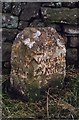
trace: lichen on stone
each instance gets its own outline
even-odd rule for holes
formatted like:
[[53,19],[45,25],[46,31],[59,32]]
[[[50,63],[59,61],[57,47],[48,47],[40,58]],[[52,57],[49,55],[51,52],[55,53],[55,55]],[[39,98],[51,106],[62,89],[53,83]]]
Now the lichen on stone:
[[35,43],[35,41],[31,42],[30,39],[31,38],[28,38],[23,41],[25,45],[26,45],[30,48],[32,48],[34,43]]
[[41,35],[41,32],[37,30],[37,32],[32,34],[35,35],[32,37],[36,39],[37,38]]
[[38,98],[40,98],[41,95],[40,90],[43,88],[41,87],[46,87],[48,88],[51,84],[53,88],[54,87],[62,83],[66,73],[65,69],[66,65],[65,58],[66,54],[66,50],[64,40],[56,31],[55,29],[50,27],[40,28],[32,28],[28,27],[30,28],[25,28],[22,32],[17,35],[17,38],[16,38],[12,48],[11,59],[11,79],[10,79],[13,86],[18,89],[21,93],[28,96],[30,100],[31,99],[34,100]]

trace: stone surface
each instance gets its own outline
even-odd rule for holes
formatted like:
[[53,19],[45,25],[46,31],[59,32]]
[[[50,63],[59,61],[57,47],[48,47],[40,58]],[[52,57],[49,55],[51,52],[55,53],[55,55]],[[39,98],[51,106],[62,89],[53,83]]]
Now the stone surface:
[[79,36],[71,36],[70,39],[70,47],[75,47],[73,48],[78,47],[79,47]]
[[18,17],[14,16],[13,16],[10,14],[3,14],[2,17],[2,27],[11,28],[17,28],[18,24]]
[[62,3],[60,2],[56,2],[54,3],[56,8],[58,8],[62,7]]
[[20,92],[24,95],[27,95],[30,101],[31,100],[36,100],[40,98],[42,94],[41,95],[40,91],[42,88],[47,88],[50,86],[55,87],[61,85],[65,76],[66,70],[65,72],[66,63],[65,61],[66,51],[64,43],[64,39],[58,34],[54,28],[47,27],[45,28],[32,28],[28,27],[30,28],[25,28],[22,32],[18,34],[15,40],[12,48],[11,59],[11,76],[10,80],[12,85],[13,86]]
[[42,3],[42,7],[55,7],[55,3],[51,2],[45,2],[47,3]]
[[75,35],[79,35],[79,26],[75,25],[64,25],[64,32],[67,33],[74,35],[75,33]]
[[65,7],[67,7],[72,8],[77,7],[77,2],[62,2],[62,6]]
[[[3,76],[8,75],[10,76],[10,72],[11,68],[10,60],[8,58],[8,61],[3,61],[2,64],[2,74]],[[6,54],[6,56],[7,56],[7,55]],[[4,82],[4,79],[3,80]],[[6,78],[6,80],[7,80],[7,79]]]
[[37,19],[33,21],[30,25],[30,27],[45,27],[45,25],[41,19]]
[[24,30],[23,29],[28,26],[28,22],[24,21],[20,21],[19,24],[18,29]]
[[22,10],[26,8],[27,2],[21,2],[21,8]]
[[79,9],[75,8],[74,9],[64,8],[52,8],[54,9],[50,8],[41,7],[42,14],[44,19],[46,23],[62,23],[73,24],[77,24],[78,22],[77,18],[79,17],[79,14],[78,16]]
[[3,62],[2,64],[4,68],[9,69],[10,69],[10,61],[5,61],[7,62]]
[[77,49],[75,48],[71,49],[70,47],[68,50],[67,48],[67,63],[70,64],[76,64],[77,60]]
[[11,2],[3,2],[2,11],[2,12],[9,13],[11,12]]
[[79,9],[79,2],[77,2],[77,6]]
[[12,44],[7,42],[3,42],[5,43],[2,43],[2,61],[10,61],[11,53]]
[[40,4],[38,3],[27,3],[26,7],[25,8],[22,12],[20,16],[20,20],[30,20],[32,18],[38,17],[39,16],[39,12]]
[[15,37],[17,36],[15,35],[19,32],[18,31],[17,29],[9,29],[3,28],[2,31],[2,37],[3,39],[2,40],[6,42],[6,41],[9,42],[13,42]]
[[16,2],[12,4],[12,11],[11,11],[13,15],[17,15],[18,16],[20,14],[21,10],[21,3],[20,2]]

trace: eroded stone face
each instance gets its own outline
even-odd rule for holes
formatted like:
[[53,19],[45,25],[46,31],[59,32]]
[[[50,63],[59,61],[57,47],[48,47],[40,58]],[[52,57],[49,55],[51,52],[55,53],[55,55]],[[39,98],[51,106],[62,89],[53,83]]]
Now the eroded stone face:
[[28,96],[31,99],[35,99],[40,97],[40,89],[42,89],[44,87],[49,87],[50,85],[54,87],[58,86],[60,82],[60,84],[61,84],[65,76],[65,70],[66,64],[65,60],[66,52],[64,40],[56,31],[54,28],[46,27],[44,28],[25,28],[22,32],[18,34],[16,38],[12,48],[11,61],[11,84],[16,88],[23,94]]

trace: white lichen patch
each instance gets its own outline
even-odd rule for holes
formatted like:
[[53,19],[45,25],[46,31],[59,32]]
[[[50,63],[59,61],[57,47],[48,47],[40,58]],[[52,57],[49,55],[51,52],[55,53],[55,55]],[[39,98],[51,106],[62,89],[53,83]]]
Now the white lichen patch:
[[23,31],[19,33],[18,33],[16,37],[16,39],[24,39]]
[[79,30],[77,30],[69,29],[69,33],[74,34],[79,34]]
[[66,53],[66,49],[67,48],[63,47],[62,52],[65,56]]
[[33,38],[37,39],[41,34],[41,32],[37,30],[37,32],[35,33],[33,33]]
[[19,38],[20,33],[18,33],[16,37],[17,38]]
[[[59,55],[60,53],[65,54],[66,53],[66,49],[64,44],[60,41],[60,39],[57,39],[57,45],[62,48],[60,49],[61,52],[59,52]],[[56,50],[56,51],[59,51],[59,50]],[[59,49],[57,48],[57,49]],[[62,50],[61,49],[62,49]]]
[[36,41],[31,42],[30,39],[31,38],[28,38],[26,39],[22,42],[30,48],[32,48],[35,42]]
[[60,39],[56,39],[57,40],[57,44],[59,47],[63,47],[65,46],[61,43]]
[[53,28],[51,28],[51,31],[55,31],[55,29]]
[[54,58],[58,56],[61,56],[61,54],[65,55],[66,51],[66,50],[63,46],[62,50],[57,47],[56,46],[56,50],[53,56]]
[[22,35],[21,38],[24,39],[24,35]]

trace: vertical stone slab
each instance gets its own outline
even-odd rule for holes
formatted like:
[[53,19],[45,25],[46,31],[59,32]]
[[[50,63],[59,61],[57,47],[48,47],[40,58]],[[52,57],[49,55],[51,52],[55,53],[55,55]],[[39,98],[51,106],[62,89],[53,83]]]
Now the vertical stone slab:
[[50,84],[53,87],[59,86],[63,82],[66,72],[65,70],[66,64],[65,58],[66,54],[66,50],[64,40],[57,32],[54,28],[49,27],[41,28],[34,28],[28,27],[30,28],[25,28],[22,32],[18,34],[15,40],[12,48],[11,59],[11,75],[10,80],[13,87],[15,88],[24,95],[27,95],[30,100],[35,100],[39,99],[42,95],[41,96],[40,90],[45,87],[49,88]]

